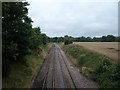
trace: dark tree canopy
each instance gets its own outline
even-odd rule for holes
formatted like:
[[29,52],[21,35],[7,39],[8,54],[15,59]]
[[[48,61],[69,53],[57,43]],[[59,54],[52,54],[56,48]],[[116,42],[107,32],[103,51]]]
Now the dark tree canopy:
[[33,52],[36,52],[40,48],[42,44],[47,44],[47,36],[45,34],[41,34],[40,28],[38,27],[32,28],[32,22],[33,22],[31,18],[29,17],[28,16],[28,10],[27,6],[29,5],[28,2],[3,2],[2,5],[2,40],[2,50],[3,68],[2,66],[3,71],[3,75],[4,77],[9,74],[10,69],[10,65],[12,65],[12,62],[21,63],[25,64],[24,56]]
[[[81,37],[72,37],[72,36],[65,35],[64,37],[53,37],[53,38],[50,38],[50,40],[51,42],[64,42],[65,41],[65,42],[69,42],[72,41],[72,42],[120,42],[120,37],[119,36],[107,35],[107,36],[102,36],[102,37],[93,37],[93,38],[92,37],[84,37],[84,36],[81,36]],[[72,39],[70,40],[70,38]],[[69,39],[68,38],[69,37]],[[70,40],[70,41],[69,40]]]
[[74,39],[73,37],[66,35],[64,37],[64,43],[65,45],[72,44]]

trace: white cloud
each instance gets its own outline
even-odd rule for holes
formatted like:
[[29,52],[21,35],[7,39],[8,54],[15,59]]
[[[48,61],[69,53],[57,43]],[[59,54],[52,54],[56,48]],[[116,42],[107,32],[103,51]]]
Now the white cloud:
[[118,21],[117,2],[119,0],[106,0],[106,2],[102,0],[88,0],[69,0],[71,1],[65,0],[67,1],[59,0],[28,0],[29,4],[30,2],[29,11],[29,15],[32,19],[34,21],[33,25],[35,26],[39,26],[42,28],[42,32],[46,33],[49,36],[63,36],[66,34],[68,34],[74,36],[84,36],[82,35],[89,36],[99,36],[103,35],[112,34],[117,35],[118,31],[117,32]]

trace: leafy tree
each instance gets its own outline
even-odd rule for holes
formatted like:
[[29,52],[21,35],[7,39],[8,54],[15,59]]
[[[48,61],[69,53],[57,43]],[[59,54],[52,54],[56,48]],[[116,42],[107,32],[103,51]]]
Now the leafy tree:
[[101,38],[93,37],[93,42],[101,42]]
[[58,42],[58,38],[60,37],[54,37],[49,39],[51,40],[49,41],[54,42]]
[[80,42],[80,37],[76,37],[75,39],[74,37],[74,42]]
[[[85,36],[79,37],[71,37],[72,41],[77,42],[120,42],[120,37],[118,36],[119,37],[111,35],[106,35],[108,36],[96,37],[92,37],[94,38],[88,37],[83,37]],[[65,37],[56,37],[50,38],[50,41],[53,42],[63,42],[69,39],[66,39],[70,36],[66,35]],[[67,42],[69,42],[68,40]]]
[[42,43],[42,37],[41,32],[39,27],[34,27],[36,28],[33,28],[31,33],[32,33],[31,37],[30,38],[31,43],[30,44],[30,51],[36,51],[38,48],[39,50],[39,48]]
[[88,42],[92,42],[92,38],[91,37],[87,37],[86,40]]
[[66,35],[64,37],[64,44],[67,45],[73,43],[73,37]]
[[47,38],[46,34],[41,34],[42,36],[42,42],[45,46],[46,45],[48,41],[48,36]]
[[105,42],[107,41],[107,37],[106,36],[102,36],[102,40],[100,41]]
[[63,42],[64,40],[64,38],[63,37],[59,37],[58,40],[58,42]]
[[2,70],[3,68],[3,73],[2,73],[4,77],[8,75],[9,75],[10,69],[11,64],[12,66],[12,62],[17,63],[21,63],[25,64],[26,63],[26,59],[25,61],[24,56],[34,51],[38,51],[39,50],[41,45],[44,44],[44,46],[47,42],[47,36],[45,34],[41,34],[40,28],[39,27],[33,28],[31,23],[33,22],[30,17],[27,16],[28,12],[27,6],[29,5],[28,2],[3,2],[2,5],[2,30],[3,28],[2,33],[2,55],[3,63]]
[[85,42],[86,40],[86,39],[83,35],[80,39],[81,42]]
[[107,35],[107,42],[114,42],[116,37],[112,35]]
[[7,64],[9,64],[13,61],[15,61],[19,59],[19,62],[23,60],[19,58],[22,58],[23,56],[24,55],[28,53],[29,44],[30,42],[29,37],[31,34],[31,30],[32,26],[31,24],[32,20],[27,16],[28,10],[26,6],[30,5],[26,2],[5,2],[3,3],[2,4],[2,40],[3,38],[2,43],[2,47],[3,53],[2,51],[3,59],[3,76],[7,75],[6,73],[10,71],[8,70],[10,65]]

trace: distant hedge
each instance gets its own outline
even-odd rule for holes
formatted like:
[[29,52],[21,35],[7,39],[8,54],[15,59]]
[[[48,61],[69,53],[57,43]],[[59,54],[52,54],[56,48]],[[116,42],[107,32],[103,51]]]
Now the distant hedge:
[[[120,42],[120,37],[118,36],[110,35],[99,37],[92,37],[94,38],[90,37],[83,37],[85,36],[78,37],[74,37],[66,35],[67,36],[73,39],[71,40],[74,42]],[[53,42],[65,42],[63,41],[67,38],[65,36],[63,37],[56,37],[50,38],[50,41]],[[68,40],[68,42],[69,42],[69,41]]]

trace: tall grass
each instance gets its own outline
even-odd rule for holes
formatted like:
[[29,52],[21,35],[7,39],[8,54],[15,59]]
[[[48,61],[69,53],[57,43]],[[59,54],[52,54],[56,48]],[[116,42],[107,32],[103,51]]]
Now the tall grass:
[[106,57],[98,54],[89,50],[88,50],[81,46],[76,45],[72,45],[73,44],[69,45],[63,45],[63,50],[74,58],[78,60],[80,66],[83,74],[87,76],[95,81],[99,84],[100,88],[105,88],[103,89],[110,88],[120,88],[120,84],[119,86],[120,80],[120,65],[114,63],[108,62],[110,61],[109,58]]
[[11,67],[11,71],[9,76],[8,77],[3,79],[3,88],[30,88],[32,84],[32,81],[40,68],[42,65],[44,60],[44,56],[45,57],[47,53],[49,48],[50,48],[51,44],[48,44],[48,46],[42,46],[43,49],[40,55],[30,54],[24,57],[26,60],[26,65],[25,65],[18,63],[12,63]]

